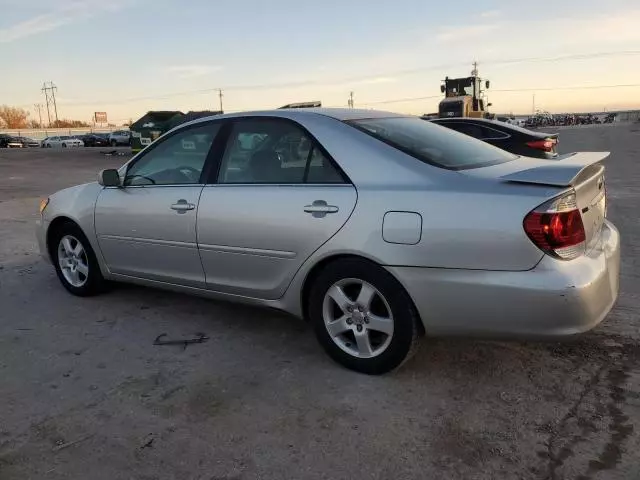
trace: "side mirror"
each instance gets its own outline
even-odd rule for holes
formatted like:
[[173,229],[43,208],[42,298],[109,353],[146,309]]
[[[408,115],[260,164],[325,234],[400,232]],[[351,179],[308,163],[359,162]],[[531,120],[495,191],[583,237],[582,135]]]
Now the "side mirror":
[[485,83],[486,90],[487,88],[488,90],[490,86],[490,82],[488,79]]
[[441,85],[440,88],[441,92],[444,93],[445,91],[445,85]]
[[105,187],[121,187],[121,182],[118,170],[114,169],[106,169],[99,172],[98,177],[98,183]]

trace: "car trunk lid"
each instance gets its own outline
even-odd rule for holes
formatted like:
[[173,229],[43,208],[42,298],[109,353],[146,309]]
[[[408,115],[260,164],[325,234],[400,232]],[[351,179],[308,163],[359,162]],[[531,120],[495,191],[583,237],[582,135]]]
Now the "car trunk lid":
[[605,168],[601,162],[609,156],[609,152],[580,152],[562,156],[555,160],[541,160],[522,157],[513,161],[490,167],[467,170],[463,174],[485,177],[495,177],[498,181],[510,183],[558,187],[558,194],[571,189],[575,190],[577,207],[580,211],[584,226],[587,245],[587,252],[595,245],[606,215],[606,191],[604,174]]

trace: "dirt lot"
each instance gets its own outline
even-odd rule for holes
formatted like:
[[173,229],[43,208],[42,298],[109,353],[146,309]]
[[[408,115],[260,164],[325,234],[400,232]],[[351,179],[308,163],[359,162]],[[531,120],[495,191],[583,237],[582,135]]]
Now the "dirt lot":
[[[607,176],[611,217],[623,234],[623,266],[620,298],[616,308],[601,326],[575,341],[560,343],[497,342],[456,339],[426,340],[420,352],[396,374],[369,378],[337,367],[318,347],[309,326],[281,314],[124,285],[103,296],[89,299],[72,298],[59,284],[51,267],[38,259],[32,227],[39,197],[65,186],[93,179],[98,169],[121,164],[124,159],[103,157],[96,150],[66,151],[0,151],[0,479],[349,479],[640,479],[640,336],[638,332],[640,304],[640,126],[626,125],[562,130],[561,150],[612,150]],[[163,332],[176,337],[203,331],[211,337],[208,343],[187,348],[152,346],[154,338]]]

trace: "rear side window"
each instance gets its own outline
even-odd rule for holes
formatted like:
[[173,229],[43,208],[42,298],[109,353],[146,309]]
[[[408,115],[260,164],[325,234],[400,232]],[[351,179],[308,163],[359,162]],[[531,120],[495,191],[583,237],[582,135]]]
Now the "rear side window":
[[270,118],[240,120],[235,122],[222,160],[218,178],[219,183],[265,184],[344,183],[344,178],[332,163],[323,153],[313,139],[304,131],[293,123]]
[[517,156],[473,138],[416,117],[391,117],[385,118],[354,120],[347,123],[379,140],[420,160],[439,167],[454,170],[459,170],[494,165],[514,160]]

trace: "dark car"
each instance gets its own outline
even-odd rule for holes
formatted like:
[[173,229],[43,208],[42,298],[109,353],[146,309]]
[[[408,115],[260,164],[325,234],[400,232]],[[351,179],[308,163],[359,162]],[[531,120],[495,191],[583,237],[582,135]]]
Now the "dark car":
[[0,148],[7,148],[8,146],[9,141],[12,137],[10,135],[4,134],[0,134]]
[[37,140],[31,138],[25,137],[15,137],[15,141],[16,140],[22,144],[23,148],[25,148],[30,147],[28,148],[40,147],[40,142]]
[[109,144],[108,140],[105,137],[98,134],[88,134],[77,137],[84,142],[85,147],[99,147],[108,146]]
[[481,140],[514,154],[531,157],[549,159],[553,159],[557,157],[558,134],[532,131],[515,125],[485,119],[467,118],[437,118],[430,121]]
[[18,139],[20,138],[15,136],[4,134],[0,134],[0,148],[22,148],[26,146],[22,144],[24,143]]

